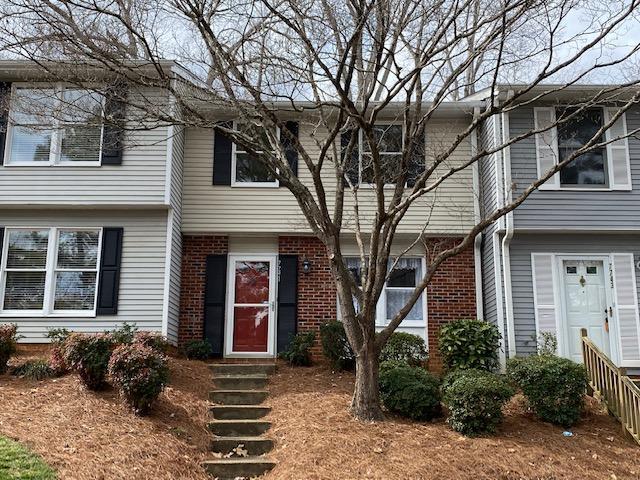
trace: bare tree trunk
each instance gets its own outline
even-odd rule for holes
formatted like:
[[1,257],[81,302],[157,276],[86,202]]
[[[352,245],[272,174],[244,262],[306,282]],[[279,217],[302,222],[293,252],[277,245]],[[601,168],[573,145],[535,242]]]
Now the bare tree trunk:
[[368,339],[363,346],[356,358],[356,372],[355,387],[351,405],[351,413],[359,420],[371,421],[382,420],[384,416],[380,406],[379,387],[378,381],[379,367],[379,363],[378,352],[376,351],[374,339]]

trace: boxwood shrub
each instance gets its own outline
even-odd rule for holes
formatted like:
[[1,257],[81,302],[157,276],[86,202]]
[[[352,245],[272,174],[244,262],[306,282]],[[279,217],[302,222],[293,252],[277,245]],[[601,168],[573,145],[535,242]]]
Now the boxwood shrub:
[[583,407],[583,399],[586,389],[588,380],[584,366],[567,359],[551,355],[535,355],[533,356],[512,358],[507,364],[507,372],[511,381],[521,389],[535,415],[542,420],[555,424],[568,427],[576,423],[580,417]]
[[315,332],[311,331],[310,332],[300,333],[293,336],[286,350],[281,352],[279,356],[288,362],[291,366],[310,366],[312,362],[311,355],[311,348],[313,347],[315,340]]
[[420,367],[398,366],[394,368],[383,368],[380,373],[379,384],[382,403],[388,410],[401,416],[416,420],[429,420],[441,414],[440,393],[440,379]]
[[206,360],[213,354],[213,350],[211,344],[206,340],[191,340],[184,345],[182,350],[187,359],[194,360]]
[[464,369],[477,369],[492,370],[497,366],[499,343],[501,336],[496,326],[481,320],[468,319],[470,320],[458,320],[442,326],[439,332],[439,350],[446,369],[451,370],[459,368]]
[[504,377],[484,370],[473,369],[456,371],[449,378],[445,379],[443,391],[443,398],[449,412],[447,423],[456,431],[469,436],[475,436],[480,434],[494,432],[502,419],[502,407],[516,392]]
[[389,338],[382,350],[379,357],[381,362],[393,361],[404,362],[411,366],[423,366],[428,359],[428,354],[426,344],[423,338],[419,336],[403,332],[394,332]]
[[134,342],[130,344],[119,345],[114,351],[109,362],[109,372],[114,384],[118,387],[123,400],[133,411],[137,415],[144,415],[148,413],[153,403],[158,397],[168,382],[169,378],[169,370],[166,356],[151,347]]
[[348,341],[342,322],[336,321],[332,321],[321,325],[320,330],[321,343],[324,356],[328,359],[332,367],[337,370],[352,370],[355,366],[355,356]]

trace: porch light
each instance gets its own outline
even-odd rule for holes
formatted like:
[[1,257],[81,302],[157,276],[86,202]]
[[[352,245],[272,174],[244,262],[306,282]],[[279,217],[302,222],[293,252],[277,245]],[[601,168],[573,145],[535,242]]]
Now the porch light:
[[302,262],[302,270],[304,274],[309,274],[311,270],[311,262],[306,258],[304,258]]

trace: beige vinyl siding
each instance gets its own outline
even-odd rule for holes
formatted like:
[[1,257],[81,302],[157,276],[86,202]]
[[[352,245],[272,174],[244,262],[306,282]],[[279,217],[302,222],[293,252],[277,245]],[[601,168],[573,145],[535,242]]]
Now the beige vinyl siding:
[[180,307],[180,286],[182,243],[181,229],[182,209],[182,187],[184,140],[184,128],[174,127],[170,142],[171,148],[170,154],[171,168],[171,181],[169,189],[169,201],[171,208],[169,215],[169,235],[170,243],[168,250],[169,262],[169,270],[167,300],[167,315],[166,336],[172,342],[177,344]]
[[46,227],[56,226],[77,227],[124,227],[123,244],[118,309],[118,315],[101,315],[91,318],[35,317],[24,318],[0,316],[0,323],[16,323],[25,343],[38,343],[48,341],[44,337],[48,329],[62,327],[82,332],[99,332],[113,328],[123,322],[133,323],[142,330],[162,331],[162,323],[166,238],[166,211],[114,211],[82,212],[74,210],[59,210],[55,212],[41,211],[22,211],[0,212],[0,226],[23,226]]
[[[165,174],[167,155],[167,137],[168,127],[164,126],[149,129],[143,128],[141,123],[135,120],[127,122],[125,137],[125,146],[121,165],[96,166],[9,166],[5,160],[5,166],[0,166],[0,205],[18,206],[33,205],[87,205],[134,204],[138,205],[153,204],[163,204],[165,199]],[[156,94],[154,98],[161,104],[164,98]]]
[[[186,130],[185,149],[183,207],[183,233],[200,233],[211,232],[230,233],[253,232],[257,233],[278,232],[291,232],[308,233],[309,229],[292,194],[286,188],[253,188],[212,185],[213,161],[213,132],[209,129],[190,129]],[[472,172],[469,168],[445,182],[435,193],[418,202],[409,210],[399,229],[400,233],[419,232],[428,221],[427,233],[441,233],[460,234],[469,229],[473,222],[473,189]],[[433,121],[427,127],[427,150],[436,151],[450,144],[465,125],[463,120],[448,119]],[[361,221],[365,225],[373,218],[374,212],[373,202],[374,190],[364,187],[359,190],[359,200],[361,211]],[[300,138],[306,149],[313,156],[318,151],[309,125],[302,123],[300,127]],[[470,157],[470,143],[465,141],[446,164],[442,166],[441,172]],[[335,190],[332,165],[327,165],[323,172],[330,211]],[[352,199],[345,206],[345,228],[354,227]],[[300,160],[299,175],[307,185],[311,185],[310,175],[304,163]]]

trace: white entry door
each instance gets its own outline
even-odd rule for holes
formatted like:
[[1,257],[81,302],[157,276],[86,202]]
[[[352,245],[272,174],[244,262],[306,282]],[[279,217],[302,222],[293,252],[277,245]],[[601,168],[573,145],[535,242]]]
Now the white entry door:
[[229,294],[227,314],[225,346],[225,354],[229,356],[270,356],[274,354],[275,324],[275,306],[276,256],[229,256],[229,267],[228,290]]
[[562,266],[563,270],[565,327],[568,358],[582,364],[582,353],[580,332],[582,328],[587,329],[589,337],[607,356],[611,357],[611,346],[607,310],[608,310],[604,266],[604,262],[599,260],[564,260]]

